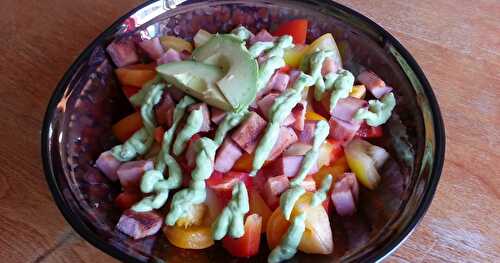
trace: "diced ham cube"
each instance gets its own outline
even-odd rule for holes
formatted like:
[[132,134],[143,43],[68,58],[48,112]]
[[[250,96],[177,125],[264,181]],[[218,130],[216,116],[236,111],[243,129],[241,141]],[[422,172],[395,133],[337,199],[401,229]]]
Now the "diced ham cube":
[[305,190],[309,192],[313,192],[316,191],[317,187],[316,188],[316,183],[312,176],[309,175],[305,177],[305,178],[301,184],[301,185]]
[[242,150],[230,138],[226,138],[224,142],[221,146],[217,153],[215,160],[215,164],[214,169],[219,172],[225,173],[230,171],[236,162],[243,154]]
[[292,115],[294,116],[295,120],[293,127],[295,130],[299,131],[303,131],[305,122],[305,117],[307,109],[307,101],[305,100],[303,100],[294,107],[292,111]]
[[276,38],[277,37],[272,36],[266,29],[262,29],[259,33],[251,38],[250,37],[249,44],[250,45],[252,45],[256,43],[257,42],[274,42]]
[[165,92],[164,92],[162,96],[161,101],[154,107],[156,120],[159,125],[170,127],[172,125],[173,121],[173,115],[175,107],[175,103],[169,93]]
[[173,62],[177,62],[182,60],[182,58],[181,53],[175,50],[170,48],[157,59],[157,63],[158,65],[167,64]]
[[289,146],[298,141],[298,138],[295,132],[292,128],[285,127],[281,127],[280,129],[280,133],[278,139],[273,148],[268,159],[272,161],[273,160],[280,156]]
[[[302,165],[302,161],[304,158],[304,156],[285,156],[280,158],[273,163],[273,167],[272,174],[275,175],[284,175],[288,177],[295,177],[299,171]],[[315,164],[308,173],[308,174],[312,174],[318,172],[318,168],[316,164]]]
[[321,69],[322,76],[325,76],[332,72],[334,73],[338,71],[339,69],[339,68],[334,59],[330,57],[326,58],[322,66],[322,71]]
[[274,170],[273,173],[275,175],[284,175],[287,177],[292,177],[296,176],[301,166],[302,161],[304,157],[302,156],[285,156],[276,160],[273,165]]
[[388,86],[381,86],[377,87],[369,88],[369,89],[373,96],[379,99],[385,95],[386,94],[392,92],[393,88]]
[[[275,93],[269,93],[264,97],[258,101],[257,100],[257,105],[260,111],[267,120],[269,120],[268,115],[269,111],[279,94]],[[288,126],[294,123],[295,119],[293,115],[291,113],[283,122],[281,125],[284,126]]]
[[289,77],[290,77],[288,86],[291,87],[292,87],[292,85],[296,82],[299,77],[301,73],[301,71],[296,69],[294,69],[289,72]]
[[330,124],[330,132],[329,137],[337,141],[344,143],[346,143],[352,140],[361,126],[361,122],[355,122],[353,123],[332,117],[329,122]]
[[226,115],[226,112],[217,108],[213,107],[212,106],[210,111],[211,113],[211,120],[214,124],[218,124],[221,122],[222,122]]
[[202,110],[203,117],[203,121],[202,126],[200,131],[202,132],[206,132],[210,131],[211,126],[210,125],[210,113],[208,107],[206,103],[200,103],[192,105],[188,108],[189,113],[190,112],[196,110]]
[[112,151],[106,151],[102,153],[101,154],[96,161],[96,166],[100,171],[106,175],[106,177],[112,181],[117,181],[118,179],[117,173],[116,173],[121,164],[121,162],[115,158],[111,152]]
[[304,129],[300,132],[298,137],[300,142],[306,144],[310,144],[312,145],[314,137],[314,133],[316,128],[316,122],[312,121],[306,121],[304,125]]
[[365,100],[352,97],[346,97],[348,98],[340,99],[334,108],[332,114],[332,116],[338,119],[339,119],[350,122],[352,121],[354,116],[359,109],[364,108],[368,106],[368,102],[365,101]]
[[385,82],[377,75],[374,72],[370,71],[365,71],[361,73],[360,73],[357,78],[359,82],[360,82],[367,87],[366,88],[370,89],[376,87],[381,87],[386,86]]
[[276,91],[280,93],[284,91],[288,86],[288,84],[290,80],[290,76],[286,74],[282,73],[278,71],[278,72],[275,73],[268,84],[271,90]]
[[331,197],[332,200],[338,214],[342,216],[353,215],[356,211],[356,203],[358,198],[359,190],[359,186],[356,177],[353,173],[345,173],[342,179],[335,183]]
[[139,46],[148,54],[151,59],[156,60],[160,58],[165,51],[164,50],[159,38],[155,36],[155,38],[147,40],[144,40],[139,43]]
[[124,188],[128,188],[135,187],[139,186],[141,180],[144,173],[149,170],[153,169],[153,162],[149,160],[140,160],[138,161],[132,161],[124,163],[118,168],[117,173],[119,179],[121,184]]
[[259,138],[261,134],[264,130],[266,126],[267,122],[255,112],[251,112],[250,116],[232,133],[231,137],[234,141],[234,142],[248,153],[252,153],[255,149]]
[[136,52],[136,49],[133,41],[129,40],[123,40],[121,41],[115,41],[110,44],[106,49],[111,58],[117,67],[122,67],[137,63],[140,60]]
[[131,210],[126,210],[122,215],[119,220],[118,224],[116,226],[117,229],[127,235],[135,239],[139,239],[156,234],[160,229],[162,225],[162,217],[158,214],[154,212],[135,212]]
[[290,184],[289,179],[284,175],[279,175],[281,176],[276,176],[268,178],[268,179],[264,186],[264,198],[266,202],[270,207],[272,209],[276,208],[279,203],[279,195],[281,194],[289,188]]

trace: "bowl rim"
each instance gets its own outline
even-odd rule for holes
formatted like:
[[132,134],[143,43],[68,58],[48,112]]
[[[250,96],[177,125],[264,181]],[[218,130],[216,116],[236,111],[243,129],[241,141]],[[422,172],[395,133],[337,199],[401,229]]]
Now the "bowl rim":
[[[147,0],[120,17],[94,39],[74,61],[58,83],[50,98],[44,117],[41,135],[41,153],[45,177],[53,198],[60,212],[73,229],[86,241],[107,254],[121,261],[130,262],[143,262],[102,241],[81,219],[71,208],[65,200],[56,178],[52,165],[51,151],[49,147],[50,128],[57,104],[64,94],[65,88],[79,67],[91,54],[101,41],[109,38],[118,31],[120,25],[133,14],[143,8],[160,0]],[[423,71],[408,50],[393,36],[381,26],[369,18],[354,10],[335,1],[329,1],[332,6],[362,21],[377,32],[396,49],[405,60],[413,71],[420,82],[431,111],[434,126],[435,148],[434,161],[428,186],[416,211],[410,221],[401,232],[398,237],[380,247],[362,259],[362,262],[377,262],[382,260],[393,253],[409,236],[422,219],[432,202],[442,172],[445,156],[445,129],[439,105],[430,84]]]

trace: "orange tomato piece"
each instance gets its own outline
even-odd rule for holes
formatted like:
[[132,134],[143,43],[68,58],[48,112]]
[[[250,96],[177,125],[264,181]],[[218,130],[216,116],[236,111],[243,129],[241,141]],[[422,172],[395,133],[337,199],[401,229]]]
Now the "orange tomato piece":
[[163,229],[164,234],[171,244],[177,247],[185,249],[204,249],[209,247],[213,245],[214,241],[212,238],[212,234],[211,227],[207,226],[192,226],[187,228],[176,226],[165,226]]
[[346,158],[343,156],[337,160],[332,164],[329,166],[323,166],[318,172],[313,175],[314,180],[315,180],[317,185],[321,185],[321,183],[325,177],[326,175],[331,174],[333,177],[334,181],[338,181],[336,180],[341,177],[343,174],[349,170],[349,166],[348,166]]
[[308,121],[319,121],[324,120],[326,121],[327,119],[321,115],[313,111],[306,111],[305,120]]
[[279,26],[275,32],[273,32],[273,35],[277,36],[290,35],[294,38],[293,39],[294,44],[305,44],[307,35],[308,25],[308,20],[304,19],[295,19],[283,23]]
[[251,214],[246,218],[244,228],[246,233],[240,238],[233,238],[226,236],[223,240],[223,247],[232,255],[238,257],[248,257],[256,255],[258,253],[260,244],[261,237],[262,221],[262,217],[257,214]]
[[130,86],[122,86],[122,89],[127,98],[129,98],[134,95],[141,89],[140,87]]
[[253,191],[249,191],[249,214],[257,214],[261,216],[262,218],[262,232],[266,232],[267,223],[272,213],[271,209],[269,208],[264,200],[257,190],[251,190]]
[[138,64],[116,69],[115,73],[119,81],[122,85],[127,86],[141,87],[147,82],[155,78],[157,74],[155,70],[156,64]]
[[128,139],[137,131],[143,126],[141,116],[139,112],[136,112],[124,118],[113,125],[112,130],[112,131],[114,135],[119,141],[123,143],[124,142]]
[[[333,237],[328,216],[322,204],[311,208],[311,200],[314,193],[307,192],[299,198],[292,212],[291,219],[302,213],[306,213],[306,219],[305,221],[306,229],[301,239],[299,246],[299,250],[306,253],[323,254],[329,254],[333,252]],[[282,213],[281,208],[277,208],[271,216],[268,223],[266,237],[267,235],[268,244],[271,249],[278,245],[291,223],[285,219]]]
[[252,171],[253,159],[254,158],[253,154],[244,153],[242,157],[240,157],[234,165],[232,169],[235,171],[246,172],[250,172]]
[[162,143],[163,139],[163,138],[165,131],[163,128],[164,127],[158,126],[160,127],[155,128],[154,133],[154,138],[156,142],[161,143]]

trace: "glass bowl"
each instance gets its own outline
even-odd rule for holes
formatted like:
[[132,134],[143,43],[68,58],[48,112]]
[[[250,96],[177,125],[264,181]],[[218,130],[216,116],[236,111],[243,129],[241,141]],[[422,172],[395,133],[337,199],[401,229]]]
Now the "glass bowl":
[[[175,248],[161,235],[136,241],[131,240],[113,229],[121,213],[112,204],[120,189],[95,173],[93,162],[100,152],[116,144],[110,129],[112,124],[133,110],[118,87],[113,71],[112,63],[104,50],[111,41],[122,38],[149,37],[169,34],[191,39],[200,27],[211,32],[228,31],[241,23],[254,31],[263,28],[271,28],[280,22],[294,18],[306,18],[310,20],[309,41],[328,31],[333,34],[341,50],[344,66],[356,74],[363,68],[371,68],[394,88],[398,103],[394,114],[384,129],[387,138],[375,142],[387,148],[393,158],[383,167],[381,185],[374,191],[361,191],[359,216],[348,218],[334,217],[332,221],[335,249],[332,255],[310,255],[298,253],[292,262],[378,261],[393,252],[414,229],[429,207],[439,180],[444,158],[445,140],[443,123],[438,105],[429,83],[418,65],[406,49],[385,30],[361,14],[332,1],[267,1],[263,0],[239,1],[147,1],[119,19],[92,42],[70,67],[54,91],[46,112],[42,133],[42,154],[46,178],[57,205],[68,222],[83,238],[101,250],[122,261],[135,262],[153,261],[158,262],[219,262],[233,259],[218,245],[205,250],[191,251]],[[269,251],[263,241],[260,254],[248,260],[258,262],[265,261]]]

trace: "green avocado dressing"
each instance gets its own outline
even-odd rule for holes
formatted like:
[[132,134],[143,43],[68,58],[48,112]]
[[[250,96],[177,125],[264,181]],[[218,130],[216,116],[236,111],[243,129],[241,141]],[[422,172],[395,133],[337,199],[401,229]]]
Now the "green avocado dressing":
[[243,41],[246,41],[251,38],[252,34],[248,29],[243,26],[239,26],[231,31],[231,34],[235,35],[237,38]]
[[152,84],[148,90],[143,100],[143,103],[140,110],[143,123],[143,128],[142,128],[131,136],[124,144],[116,146],[112,148],[112,153],[115,158],[120,161],[123,162],[129,161],[135,158],[139,155],[145,154],[151,146],[153,142],[153,133],[156,126],[154,115],[154,107],[160,100],[164,90],[165,86],[164,84]]
[[242,181],[233,186],[232,195],[232,199],[217,218],[214,223],[212,228],[213,230],[212,234],[214,240],[220,240],[228,234],[234,238],[241,238],[244,234],[244,218],[245,214],[249,211],[249,206],[248,193],[245,185]]
[[330,128],[328,122],[324,121],[319,121],[316,126],[314,135],[313,146],[306,154],[303,159],[298,173],[295,177],[291,182],[291,188],[284,192],[280,198],[280,206],[283,212],[285,219],[289,219],[293,208],[296,202],[305,191],[301,185],[305,178],[312,168],[317,161],[321,145],[326,139],[329,133]]
[[270,120],[266,128],[265,132],[256,149],[253,164],[253,169],[250,175],[254,177],[261,168],[271,152],[278,138],[281,124],[284,120],[291,112],[294,107],[299,103],[302,98],[302,92],[306,86],[309,86],[313,84],[312,79],[309,75],[302,73],[294,84],[292,88],[286,90],[278,97],[277,97],[270,110],[269,115]]
[[331,73],[326,76],[327,82],[333,82],[328,86],[331,91],[330,102],[330,112],[332,112],[338,101],[341,99],[347,98],[352,90],[354,83],[355,79],[354,75],[350,72],[346,70],[341,69],[336,73]]
[[215,155],[218,145],[211,139],[204,137],[196,141],[195,146],[196,157],[195,162],[196,165],[191,174],[192,180],[190,183],[189,187],[178,192],[173,196],[172,203],[170,210],[166,217],[166,224],[171,226],[175,224],[179,218],[185,214],[189,213],[191,207],[196,204],[200,204],[204,202],[206,198],[205,180],[209,178],[213,171],[213,166]]
[[203,113],[201,108],[197,110],[193,110],[188,117],[185,124],[183,128],[178,134],[174,143],[173,148],[173,155],[179,156],[183,152],[185,148],[187,143],[192,136],[200,131],[202,127],[203,121]]
[[[163,138],[162,147],[156,159],[155,169],[145,172],[141,180],[140,190],[144,193],[155,193],[155,194],[144,198],[133,206],[132,209],[137,212],[146,212],[161,208],[166,202],[168,198],[170,190],[180,187],[182,180],[182,170],[177,162],[169,153],[175,131],[184,115],[185,115],[186,108],[195,103],[195,100],[188,96],[184,96],[175,108],[173,122],[172,126],[164,133]],[[169,178],[165,181],[163,174],[166,167],[168,167]]]
[[283,237],[280,245],[279,245],[272,250],[268,258],[268,262],[275,263],[290,259],[296,254],[299,245],[303,234],[305,230],[305,223],[306,215],[303,213],[293,218],[292,223]]
[[384,124],[390,117],[394,108],[395,108],[396,104],[395,98],[393,92],[386,94],[379,100],[369,100],[369,109],[361,109],[356,112],[354,119],[359,120],[366,120],[367,124],[375,127]]
[[284,53],[285,49],[290,48],[294,46],[292,36],[286,35],[279,38],[276,44],[272,42],[258,42],[250,47],[249,52],[253,58],[257,58],[265,52],[265,55],[268,59],[259,66],[259,70],[257,82],[257,92],[263,89],[267,84],[276,70],[285,66]]
[[313,207],[317,206],[321,203],[327,198],[327,194],[331,186],[333,178],[329,173],[323,180],[321,186],[321,188],[316,191],[313,195],[311,202],[311,206]]

